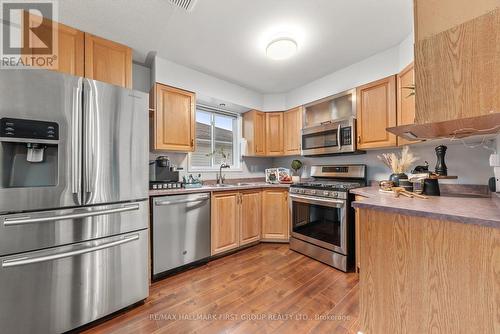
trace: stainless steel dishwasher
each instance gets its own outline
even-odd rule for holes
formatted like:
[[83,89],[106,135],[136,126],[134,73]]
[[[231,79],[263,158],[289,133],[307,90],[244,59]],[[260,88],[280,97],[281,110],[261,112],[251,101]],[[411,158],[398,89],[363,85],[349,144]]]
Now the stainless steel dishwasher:
[[153,249],[153,278],[155,279],[183,266],[207,259],[211,256],[210,197],[210,193],[196,193],[198,194],[174,195],[153,198],[152,202],[153,210],[153,227],[152,231]]

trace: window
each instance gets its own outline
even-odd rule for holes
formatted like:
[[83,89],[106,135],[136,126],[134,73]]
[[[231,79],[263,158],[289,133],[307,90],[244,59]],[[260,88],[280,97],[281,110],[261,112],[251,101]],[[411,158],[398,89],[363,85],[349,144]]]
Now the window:
[[[189,165],[191,170],[205,170],[218,169],[223,160],[232,167],[239,167],[238,127],[238,116],[221,111],[200,106],[197,106],[196,115],[196,151],[190,154],[190,161]],[[227,156],[224,159],[223,155]]]

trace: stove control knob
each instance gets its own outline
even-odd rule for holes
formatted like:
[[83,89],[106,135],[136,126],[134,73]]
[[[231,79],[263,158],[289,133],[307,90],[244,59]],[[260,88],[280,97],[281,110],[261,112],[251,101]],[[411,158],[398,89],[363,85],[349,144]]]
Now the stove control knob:
[[303,189],[299,189],[298,193],[299,192],[302,194],[306,193],[305,192],[305,190]]
[[330,192],[326,191],[324,191],[323,194],[325,196],[329,196],[330,194]]
[[338,198],[339,194],[337,192],[333,192],[335,193],[332,193],[332,195],[334,198]]
[[311,190],[310,194],[312,195],[316,194],[316,190]]

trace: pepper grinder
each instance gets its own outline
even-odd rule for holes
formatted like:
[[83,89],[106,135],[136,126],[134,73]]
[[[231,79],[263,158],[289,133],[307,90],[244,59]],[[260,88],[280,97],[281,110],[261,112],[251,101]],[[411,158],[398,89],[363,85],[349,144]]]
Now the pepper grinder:
[[447,176],[447,167],[445,163],[445,156],[447,148],[447,146],[441,145],[435,148],[437,159],[437,163],[435,167],[435,173],[438,175],[443,176]]

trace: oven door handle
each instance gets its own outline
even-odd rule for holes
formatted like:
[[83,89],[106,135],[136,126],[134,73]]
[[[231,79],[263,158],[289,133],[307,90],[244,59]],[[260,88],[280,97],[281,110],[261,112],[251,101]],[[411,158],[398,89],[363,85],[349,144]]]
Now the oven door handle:
[[295,200],[298,202],[306,203],[311,204],[325,205],[330,207],[341,208],[345,206],[345,200],[330,199],[313,197],[309,196],[303,196],[292,194],[290,194],[290,198],[292,201]]

